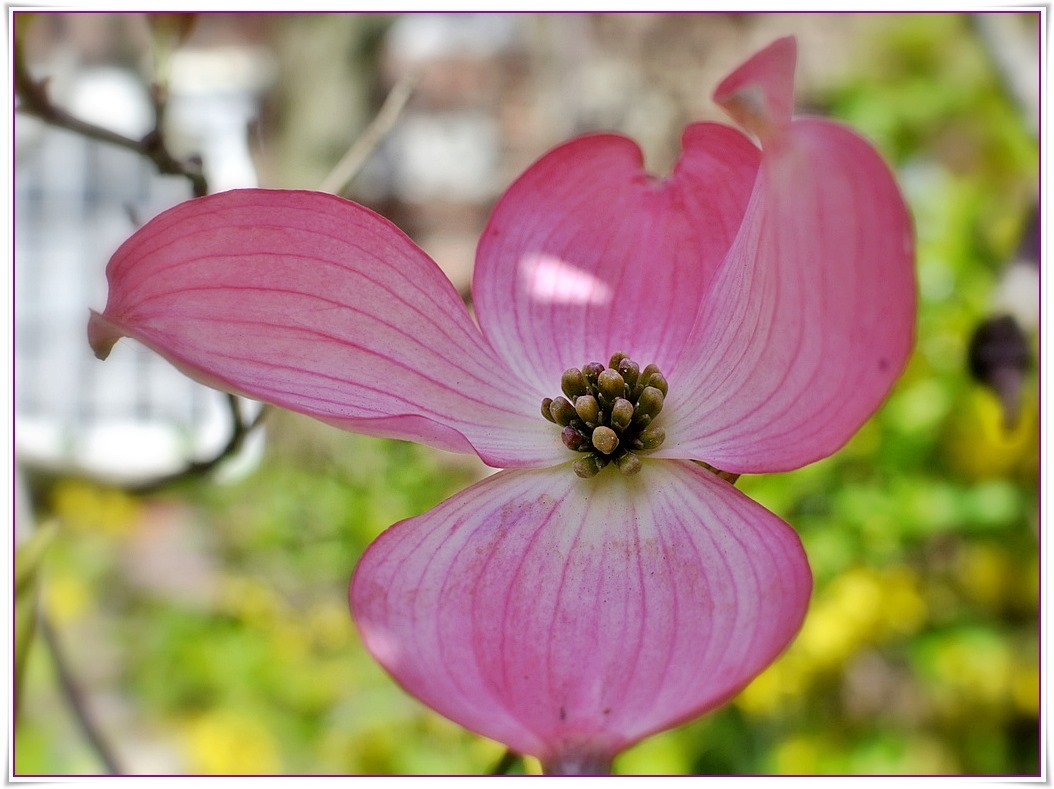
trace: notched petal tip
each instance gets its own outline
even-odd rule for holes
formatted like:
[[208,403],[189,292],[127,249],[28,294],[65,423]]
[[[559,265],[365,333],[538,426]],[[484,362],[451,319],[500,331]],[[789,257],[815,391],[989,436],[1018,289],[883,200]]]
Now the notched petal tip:
[[100,360],[106,360],[117,341],[127,334],[102,314],[92,309],[87,329],[89,343],[96,357]]
[[713,94],[713,100],[724,108],[735,121],[758,136],[764,143],[772,140],[790,123],[793,107],[794,75],[797,56],[797,42],[792,35],[777,40],[754,55],[723,80]]

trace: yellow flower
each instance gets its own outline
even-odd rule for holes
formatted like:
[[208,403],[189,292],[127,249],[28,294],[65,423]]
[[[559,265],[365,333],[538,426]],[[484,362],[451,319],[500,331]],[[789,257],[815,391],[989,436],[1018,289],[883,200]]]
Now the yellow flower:
[[207,713],[189,724],[184,738],[189,772],[204,774],[273,774],[281,772],[282,767],[276,741],[272,734],[256,720],[243,714],[221,711]]
[[1034,479],[1038,464],[1038,409],[1035,393],[1031,391],[1024,395],[1020,418],[1009,431],[1004,424],[1002,407],[995,394],[977,385],[970,389],[956,409],[945,439],[945,454],[949,466],[963,478],[974,480],[999,478],[1010,479]]

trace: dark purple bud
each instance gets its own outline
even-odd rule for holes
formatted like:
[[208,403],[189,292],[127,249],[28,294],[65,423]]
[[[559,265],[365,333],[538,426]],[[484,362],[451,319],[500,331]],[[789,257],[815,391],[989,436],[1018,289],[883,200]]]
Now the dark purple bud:
[[594,389],[596,388],[599,376],[605,369],[604,365],[598,362],[594,362],[586,365],[581,369],[588,385]]
[[575,451],[582,450],[588,451],[591,448],[589,439],[574,427],[569,425],[564,427],[561,433],[561,439],[567,448]]

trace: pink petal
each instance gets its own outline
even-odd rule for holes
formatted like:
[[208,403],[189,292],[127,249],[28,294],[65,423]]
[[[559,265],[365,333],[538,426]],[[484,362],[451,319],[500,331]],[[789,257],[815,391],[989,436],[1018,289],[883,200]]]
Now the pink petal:
[[792,37],[785,37],[777,40],[754,55],[723,80],[713,94],[714,101],[722,106],[740,124],[766,141],[773,138],[783,131],[790,122],[793,109],[794,73],[797,56],[796,40]]
[[359,205],[320,193],[244,189],[186,202],[153,219],[122,245],[108,264],[109,300],[104,314],[92,317],[88,337],[102,358],[121,335],[131,336],[165,356],[189,375],[213,386],[277,404],[356,432],[415,440],[453,451],[476,451],[490,464],[509,466],[557,463],[567,459],[556,428],[539,415],[540,396],[528,391],[485,343],[451,284],[432,261],[390,223]]
[[670,390],[663,416],[667,439],[657,456],[697,458],[732,472],[780,471],[798,467],[834,452],[854,433],[882,401],[905,364],[913,343],[916,308],[913,234],[907,209],[888,168],[868,143],[844,127],[820,120],[799,120],[765,150],[758,182],[742,227],[708,296],[694,354],[669,380]]
[[808,565],[797,536],[786,524],[719,478],[691,463],[646,461],[639,475],[628,479],[609,471],[583,482],[567,468],[501,472],[460,493],[429,512],[391,527],[366,551],[350,587],[353,612],[368,648],[406,690],[459,724],[541,758],[550,771],[602,770],[616,753],[645,736],[704,713],[734,695],[788,644],[802,623],[812,585]]
[[643,172],[641,150],[629,139],[612,135],[585,136],[556,148],[531,167],[500,200],[480,241],[473,286],[477,316],[484,334],[509,364],[532,374],[543,388],[552,390],[564,369],[607,359],[614,351],[623,351],[643,365],[655,362],[665,371],[675,366],[707,288],[738,227],[756,174],[759,151],[738,132],[715,123],[689,126],[682,139],[684,151],[671,177],[660,180]]

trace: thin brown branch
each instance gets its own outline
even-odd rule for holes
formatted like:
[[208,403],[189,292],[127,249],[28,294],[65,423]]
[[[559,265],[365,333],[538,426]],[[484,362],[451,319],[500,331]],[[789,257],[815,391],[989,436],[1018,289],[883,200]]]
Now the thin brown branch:
[[14,51],[14,72],[16,95],[19,101],[16,111],[37,118],[49,125],[71,131],[86,138],[121,147],[134,152],[151,161],[161,174],[182,176],[190,182],[194,196],[199,197],[208,193],[207,183],[199,165],[192,161],[183,161],[172,155],[168,149],[161,128],[165,104],[163,91],[156,88],[152,89],[151,96],[155,112],[155,127],[139,141],[76,117],[52,102],[48,94],[48,79],[34,80],[25,63],[20,41],[16,36]]
[[55,629],[42,611],[39,616],[38,625],[39,631],[51,657],[62,694],[69,706],[79,727],[90,745],[102,763],[108,775],[120,775],[125,774],[115,754],[89,710],[83,693],[75,680]]
[[184,468],[174,473],[129,486],[130,491],[141,494],[150,493],[168,486],[207,475],[225,460],[240,451],[249,435],[261,424],[271,408],[265,404],[253,419],[246,420],[241,411],[240,401],[236,396],[228,394],[227,398],[232,420],[231,434],[226,444],[213,456],[207,460],[191,462]]
[[339,195],[344,194],[383,139],[391,131],[410,99],[419,78],[417,72],[411,72],[399,80],[392,88],[377,114],[323,181],[319,190]]
[[[52,102],[48,94],[48,80],[33,80],[26,66],[20,40],[16,38],[14,56],[16,94],[19,100],[17,111],[37,118],[52,126],[69,130],[86,138],[125,148],[152,161],[160,173],[185,177],[190,181],[195,197],[201,197],[208,193],[207,183],[197,163],[178,159],[167,148],[162,129],[168,94],[161,85],[151,85],[150,95],[155,118],[154,128],[139,141],[76,117]],[[377,115],[323,182],[321,190],[339,194],[345,190],[398,119],[410,98],[417,80],[417,74],[408,74],[393,87]],[[227,395],[232,419],[232,432],[226,445],[214,456],[206,460],[192,462],[178,472],[131,486],[132,490],[139,493],[148,493],[186,480],[204,476],[241,449],[247,437],[262,421],[269,409],[265,405],[253,420],[244,420],[237,397]]]

